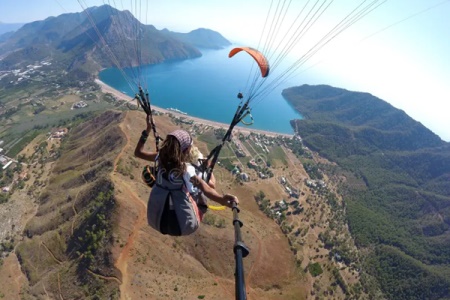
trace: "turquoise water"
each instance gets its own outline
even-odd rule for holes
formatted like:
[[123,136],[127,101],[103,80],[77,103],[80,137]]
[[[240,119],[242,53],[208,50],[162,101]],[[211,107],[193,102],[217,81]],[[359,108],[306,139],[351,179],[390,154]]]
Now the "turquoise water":
[[[231,48],[221,50],[212,50],[202,51],[203,57],[183,61],[169,62],[141,67],[141,73],[144,79],[143,87],[148,86],[152,104],[164,108],[176,108],[193,116],[209,120],[225,123],[230,123],[240,101],[236,98],[237,92],[244,92],[252,66],[252,59],[245,53],[240,53],[229,59],[228,54]],[[288,121],[301,117],[281,95],[282,89],[290,86],[284,85],[271,90],[267,96],[261,99],[256,98],[251,104],[254,123],[250,128],[272,131],[282,133],[294,133]],[[117,68],[102,70],[99,76],[102,81],[118,90],[131,96],[135,94]],[[137,68],[124,70],[128,74],[133,74]],[[267,81],[271,79],[269,74]]]

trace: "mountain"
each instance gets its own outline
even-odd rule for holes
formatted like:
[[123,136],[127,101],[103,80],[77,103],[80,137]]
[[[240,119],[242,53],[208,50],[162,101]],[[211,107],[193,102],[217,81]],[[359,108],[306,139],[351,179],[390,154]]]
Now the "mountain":
[[0,22],[0,36],[4,34],[9,32],[13,32],[17,30],[25,24],[21,23],[4,23]]
[[[17,246],[10,256],[19,258],[13,268],[5,258],[5,267],[0,269],[0,288],[6,299],[14,299],[20,292],[27,299],[126,299],[234,299],[235,268],[233,215],[231,210],[209,211],[199,230],[190,236],[177,237],[162,235],[147,225],[146,206],[150,190],[140,179],[143,166],[149,162],[137,160],[134,154],[134,144],[141,133],[135,129],[145,127],[145,115],[138,111],[106,111],[90,117],[83,117],[75,124],[69,123],[70,130],[64,138],[58,151],[60,155],[48,168],[48,177],[42,176],[40,166],[34,171],[30,160],[30,179],[31,195],[22,201],[33,202],[36,208],[27,220],[22,239],[16,238]],[[305,299],[312,288],[314,278],[303,271],[311,260],[323,262],[323,281],[326,286],[334,277],[326,266],[348,275],[344,278],[356,278],[347,270],[339,271],[316,239],[310,246],[300,246],[299,241],[308,239],[299,235],[301,215],[287,216],[292,227],[284,227],[261,211],[252,195],[257,193],[265,195],[265,202],[282,197],[282,185],[274,178],[270,181],[239,184],[225,168],[217,166],[214,171],[219,179],[216,184],[219,188],[231,191],[241,199],[242,239],[250,246],[251,254],[244,259],[248,298],[261,299],[294,299]],[[213,130],[201,124],[196,124],[188,129],[195,133],[195,144],[206,154],[207,145],[219,142]],[[154,117],[160,134],[164,135],[180,126],[173,123],[170,116],[160,115]],[[305,203],[304,209],[310,218],[331,213],[323,203],[321,212]],[[21,274],[20,283],[7,286],[8,282],[14,282],[15,276],[8,276],[12,270]],[[338,287],[332,291],[338,299],[344,299],[344,292]],[[0,248],[13,249],[12,242],[5,243],[1,240]],[[303,233],[309,226],[306,220],[301,224]],[[289,167],[281,163],[274,171]],[[11,224],[0,218],[7,226],[0,226],[11,228]],[[313,233],[321,232],[317,223]],[[305,198],[312,193],[305,189]],[[153,147],[153,141],[149,141],[146,146]],[[304,170],[297,170],[297,174],[303,174]],[[41,147],[50,146],[42,142]]]
[[[37,299],[40,292],[39,286],[46,285],[52,299],[60,298],[62,294],[78,299],[107,299],[118,293],[121,274],[114,266],[110,248],[113,243],[112,228],[117,217],[118,209],[114,193],[114,185],[108,174],[112,171],[114,157],[117,155],[124,143],[124,138],[118,126],[123,117],[120,112],[108,112],[81,125],[70,139],[63,154],[56,164],[45,192],[39,195],[39,207],[35,215],[27,225],[25,231],[27,238],[17,248],[16,254],[28,279],[30,298]],[[97,274],[102,274],[103,278],[115,278],[115,280],[91,280],[91,276],[99,278]],[[49,287],[56,275],[59,289]],[[52,259],[40,259],[51,252]],[[89,159],[85,159],[88,152]]]
[[22,48],[41,45],[39,44],[56,46],[64,37],[68,33],[76,27],[79,26],[86,17],[81,13],[72,13],[70,14],[64,14],[57,17],[50,17],[42,21],[37,21],[25,24],[10,37],[0,48],[1,53],[12,51]]
[[[304,86],[283,90],[283,96],[291,101],[297,110],[301,110],[306,119],[302,122],[294,122],[293,126],[301,126],[306,123],[316,122],[328,127],[332,130],[343,129],[338,139],[356,140],[359,144],[358,149],[363,150],[367,153],[380,150],[387,151],[415,151],[423,149],[443,147],[449,145],[420,123],[412,119],[404,112],[395,108],[386,102],[367,93],[353,92],[328,86]],[[334,160],[347,155],[355,154],[351,144],[340,143],[341,152],[333,151],[327,154]],[[332,131],[327,135],[333,135]],[[321,149],[326,153],[327,149]]]
[[15,32],[10,31],[12,32],[8,32],[1,34],[0,35],[0,43],[2,43],[9,39],[13,34]]
[[160,63],[164,61],[193,58],[201,56],[201,52],[193,45],[214,48],[221,47],[226,41],[220,34],[204,29],[187,34],[167,33],[167,30],[160,31],[151,25],[143,25],[128,11],[120,11],[107,5],[92,7],[81,13],[69,13],[26,24],[0,44],[0,55],[5,56],[0,62],[0,69],[9,70],[40,61],[46,59],[59,61],[65,69],[73,74],[94,74],[102,68],[114,66],[122,68],[140,65]]
[[191,44],[196,47],[200,48],[211,49],[221,49],[232,44],[219,33],[211,30],[203,28],[199,28],[188,33],[180,33],[174,32],[164,29],[163,31],[169,35],[187,43]]
[[335,169],[329,171],[341,177],[340,190],[345,200],[348,222],[358,247],[366,252],[364,268],[368,275],[375,277],[379,287],[388,299],[441,299],[450,297],[450,179],[450,144],[441,140],[438,136],[400,110],[367,93],[353,92],[324,85],[316,86],[305,85],[284,90],[282,95],[306,118],[290,122],[301,136],[305,145],[337,164]]

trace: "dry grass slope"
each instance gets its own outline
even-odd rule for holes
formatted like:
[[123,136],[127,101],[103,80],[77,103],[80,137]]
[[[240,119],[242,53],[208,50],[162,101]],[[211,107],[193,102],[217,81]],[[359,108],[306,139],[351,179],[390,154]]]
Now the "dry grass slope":
[[[225,222],[223,228],[205,224],[193,235],[186,237],[163,236],[146,225],[146,204],[150,190],[139,179],[144,162],[133,157],[134,147],[146,122],[143,112],[131,112],[122,113],[110,111],[72,130],[69,137],[62,146],[62,155],[55,165],[48,185],[39,197],[39,209],[25,229],[27,238],[17,246],[16,252],[22,269],[28,280],[21,290],[27,299],[122,299],[197,299],[200,295],[207,299],[234,299],[234,276],[235,260],[233,252],[234,236],[231,210],[209,211],[208,215]],[[315,290],[326,290],[333,281],[327,256],[328,252],[319,242],[318,235],[326,229],[330,209],[304,186],[305,196],[313,201],[305,203],[305,214],[287,219],[289,224],[305,233],[298,242],[293,240],[293,234],[283,233],[279,225],[260,210],[254,197],[260,190],[273,201],[283,197],[283,187],[275,180],[254,181],[244,184],[229,179],[229,172],[217,165],[214,173],[223,175],[217,184],[219,191],[234,193],[240,200],[240,218],[243,222],[242,237],[251,252],[244,260],[248,299],[309,299]],[[287,160],[278,167],[289,176],[308,177],[300,162],[293,153],[286,152]],[[178,127],[165,115],[155,117],[161,137]],[[315,278],[304,271],[312,260],[324,265],[324,273]],[[208,143],[195,140],[196,145],[206,154]],[[343,292],[334,287],[333,299],[344,299]],[[154,142],[150,139],[146,146],[154,150]]]
[[[114,267],[110,255],[111,239],[105,239],[95,246],[96,250],[87,250],[89,244],[94,244],[96,240],[86,238],[87,233],[100,234],[94,227],[98,225],[97,215],[102,214],[109,216],[112,223],[115,206],[106,201],[98,204],[101,194],[105,195],[114,188],[109,176],[114,160],[124,143],[123,135],[118,127],[123,115],[117,112],[108,112],[75,128],[63,145],[62,155],[55,165],[48,185],[39,198],[40,205],[36,214],[27,225],[25,229],[27,237],[15,250],[28,281],[28,286],[24,288],[28,297],[38,299],[47,297],[53,299],[88,299],[96,296],[102,297],[118,295],[118,282],[120,282],[120,273]],[[92,272],[119,280],[106,280],[87,272],[88,267]],[[92,252],[96,255],[92,262],[87,260],[87,255]],[[106,231],[112,231],[112,225],[105,226]]]
[[[195,299],[203,294],[206,299],[234,299],[234,271],[235,263],[233,251],[234,239],[234,231],[232,225],[232,211],[208,212],[225,220],[226,228],[218,228],[204,224],[195,234],[187,237],[176,237],[162,236],[138,218],[143,215],[150,190],[139,181],[130,178],[139,178],[144,161],[137,161],[133,156],[134,146],[145,126],[144,115],[138,112],[128,112],[121,127],[130,142],[123,150],[118,161],[120,168],[112,176],[116,187],[119,210],[119,229],[116,233],[120,246],[113,251],[118,258],[128,257],[126,263],[121,262],[120,266],[124,279],[121,288],[122,299]],[[271,185],[241,185],[236,182],[218,182],[218,190],[236,194],[241,200],[241,218],[244,223],[242,230],[243,239],[251,250],[251,254],[244,259],[247,288],[249,299],[305,299],[308,284],[303,278],[300,271],[295,265],[295,258],[291,251],[287,240],[277,224],[265,216],[259,209],[252,196],[261,188],[269,194],[273,190],[277,190]],[[158,116],[156,120],[160,134],[164,136],[176,127],[165,116]],[[195,142],[200,149],[206,149],[206,144],[196,140]],[[146,146],[154,150],[154,144],[151,140]],[[217,173],[226,173],[224,169],[217,167]]]

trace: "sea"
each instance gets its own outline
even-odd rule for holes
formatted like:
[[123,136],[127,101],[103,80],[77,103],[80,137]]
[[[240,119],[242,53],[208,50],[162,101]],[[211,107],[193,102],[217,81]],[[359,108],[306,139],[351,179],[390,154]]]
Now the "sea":
[[[164,108],[174,108],[195,117],[228,124],[232,120],[240,101],[237,97],[238,92],[245,92],[255,71],[255,64],[252,58],[245,52],[238,53],[233,58],[228,58],[228,54],[232,47],[219,50],[202,50],[202,56],[198,58],[123,69],[127,77],[134,78],[139,74],[142,81],[141,85],[149,91],[152,105]],[[289,120],[302,118],[301,114],[294,109],[281,95],[283,89],[292,86],[292,83],[287,82],[265,91],[264,97],[255,97],[250,103],[253,124],[248,126],[241,123],[238,126],[288,134],[294,133]],[[132,97],[135,95],[137,83],[127,81],[118,68],[108,68],[99,73],[100,80],[112,87]],[[271,84],[271,73],[264,84]],[[248,123],[251,119],[247,117],[244,121]]]

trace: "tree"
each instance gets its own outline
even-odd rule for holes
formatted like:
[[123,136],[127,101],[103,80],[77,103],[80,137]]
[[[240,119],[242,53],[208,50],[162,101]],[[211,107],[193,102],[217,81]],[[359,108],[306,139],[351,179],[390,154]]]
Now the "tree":
[[217,220],[216,225],[217,228],[225,228],[226,226],[226,224],[225,219],[221,218]]
[[319,263],[317,262],[312,264],[311,263],[308,265],[308,269],[312,276],[315,277],[323,273],[323,271]]
[[0,204],[5,203],[7,202],[9,198],[9,194],[7,193],[0,192]]
[[265,194],[261,189],[257,194],[256,197],[258,202],[259,201],[263,201],[261,200],[265,199],[266,195]]

